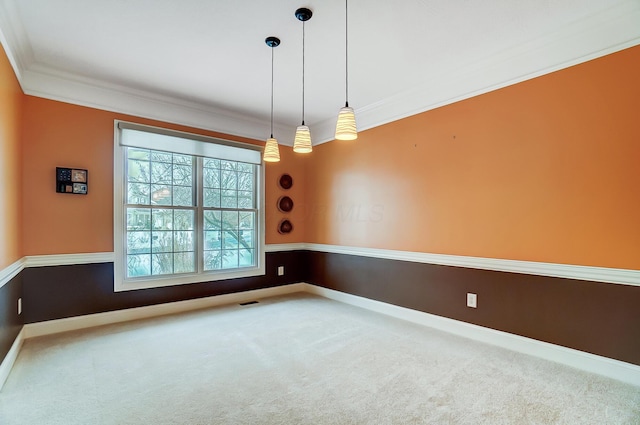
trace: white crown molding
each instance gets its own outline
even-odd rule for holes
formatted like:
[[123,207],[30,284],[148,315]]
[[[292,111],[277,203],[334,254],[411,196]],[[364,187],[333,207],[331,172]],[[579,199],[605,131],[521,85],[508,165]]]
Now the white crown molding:
[[468,268],[544,276],[629,285],[640,286],[640,270],[622,269],[587,266],[502,259],[438,254],[392,250],[317,244],[305,244],[308,250],[331,253],[361,256],[422,263]]
[[114,262],[115,257],[113,252],[100,252],[96,253],[63,254],[28,256],[24,257],[24,268],[68,265],[86,264],[97,263],[101,263]]
[[305,284],[305,291],[317,295],[400,319],[499,347],[533,356],[604,376],[635,385],[640,387],[640,366],[537,340],[468,323],[398,306],[313,285]]
[[[626,0],[601,13],[584,18],[556,32],[477,62],[458,65],[455,70],[448,70],[446,74],[425,75],[425,84],[370,105],[357,106],[357,99],[352,99],[356,112],[359,131],[367,130],[403,118],[520,82],[640,44],[640,4],[635,0]],[[199,103],[101,82],[47,69],[36,63],[26,36],[11,2],[3,2],[5,19],[0,22],[0,37],[25,94],[84,106],[261,140],[269,133],[267,122]],[[315,145],[334,140],[335,117],[311,124]],[[276,127],[279,134],[294,134],[295,126],[278,125]],[[292,145],[292,140],[280,141],[282,145]]]
[[34,60],[34,54],[18,13],[16,9],[16,4],[12,1],[2,1],[0,4],[0,40],[16,75],[16,76],[24,91],[24,86],[22,86],[22,72],[30,67]]
[[[362,131],[515,84],[566,68],[640,44],[640,3],[635,0],[627,0],[599,14],[589,16],[548,35],[473,63],[464,64],[446,74],[424,75],[425,84],[395,95],[374,104],[358,107],[355,101],[351,102],[355,108],[358,131]],[[334,140],[335,121],[335,117],[311,126],[314,133],[315,145]]]
[[[33,64],[30,68],[22,71],[22,86],[25,94],[82,106],[156,120],[258,140],[264,139],[269,133],[269,124],[261,120],[200,103],[107,83],[45,68],[38,64]],[[274,131],[279,134],[294,134],[296,127],[280,125],[274,122]],[[280,144],[288,144],[280,140]]]
[[23,270],[25,266],[25,262],[24,258],[21,258],[4,269],[0,269],[0,289]]

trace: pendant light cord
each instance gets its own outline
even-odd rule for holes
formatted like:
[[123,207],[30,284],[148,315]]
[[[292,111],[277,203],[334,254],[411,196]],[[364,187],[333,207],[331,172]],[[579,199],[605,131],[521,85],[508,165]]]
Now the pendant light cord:
[[274,99],[274,47],[271,47],[272,55],[271,53],[272,58],[271,75],[271,138],[273,138],[273,113],[274,107],[273,109]]
[[346,101],[345,102],[345,106],[348,107],[348,50],[348,0],[345,0],[345,97]]
[[305,117],[305,21],[302,21],[303,33],[303,42],[302,71],[302,125],[305,125],[304,119]]

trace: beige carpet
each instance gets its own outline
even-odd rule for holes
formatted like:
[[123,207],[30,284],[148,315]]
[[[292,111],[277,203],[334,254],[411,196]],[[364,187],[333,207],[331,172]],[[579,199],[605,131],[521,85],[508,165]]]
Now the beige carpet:
[[640,388],[528,356],[504,350],[325,299],[302,294],[268,299],[246,307],[237,305],[27,340],[0,396],[0,424],[26,424],[481,424],[640,424]]

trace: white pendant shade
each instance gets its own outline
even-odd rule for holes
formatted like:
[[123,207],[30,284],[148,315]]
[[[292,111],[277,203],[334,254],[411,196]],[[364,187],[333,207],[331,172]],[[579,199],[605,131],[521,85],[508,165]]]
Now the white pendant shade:
[[278,142],[275,138],[267,138],[263,156],[263,160],[266,162],[279,162],[280,158]]
[[310,131],[308,126],[304,125],[297,126],[293,148],[294,152],[301,153],[308,153],[312,152],[312,147]]
[[358,138],[357,131],[354,110],[350,107],[346,106],[341,108],[339,112],[336,128],[335,137],[336,140],[354,140]]

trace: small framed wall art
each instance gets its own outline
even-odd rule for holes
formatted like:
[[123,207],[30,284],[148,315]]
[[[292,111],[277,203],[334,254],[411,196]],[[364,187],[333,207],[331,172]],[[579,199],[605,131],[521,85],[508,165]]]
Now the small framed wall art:
[[56,167],[56,192],[60,193],[77,194],[81,194],[86,195],[88,192],[88,170],[75,168]]

